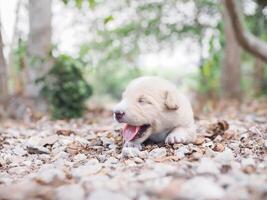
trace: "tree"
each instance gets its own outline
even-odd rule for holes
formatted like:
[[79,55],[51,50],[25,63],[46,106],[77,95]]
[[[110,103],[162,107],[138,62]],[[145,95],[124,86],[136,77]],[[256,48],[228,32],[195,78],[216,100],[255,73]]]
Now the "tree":
[[[15,18],[13,30],[13,33],[10,45],[10,50],[7,61],[8,65],[9,73],[9,77],[12,81],[12,85],[11,85],[9,93],[12,94],[24,94],[25,84],[25,78],[26,80],[25,73],[25,61],[24,63],[26,56],[26,48],[23,49],[23,53],[24,57],[20,56],[22,53],[21,49],[22,50],[21,46],[22,42],[20,30],[19,31],[20,12],[23,5],[23,1],[22,0],[18,0],[15,11]],[[19,59],[16,58],[19,57]]]
[[[248,24],[250,25],[249,27],[253,34],[258,37],[264,39],[262,38],[266,38],[266,34],[267,20],[263,13],[264,10],[267,5],[267,1],[259,0],[257,0],[258,6],[255,15],[249,18],[248,19]],[[265,65],[264,61],[260,58],[256,57],[255,59],[254,70],[254,74],[253,81],[254,85],[255,95],[261,95],[266,90],[266,86],[265,85],[267,80],[265,80]]]
[[[218,18],[218,12],[219,8],[217,0],[201,0],[175,1],[171,0],[161,1],[141,1],[137,0],[127,1],[104,1],[96,1],[94,7],[90,12],[90,16],[86,21],[89,27],[92,36],[88,43],[84,43],[81,49],[81,55],[85,55],[86,62],[97,71],[95,75],[98,88],[96,91],[101,91],[101,85],[104,85],[103,90],[106,94],[117,90],[116,94],[121,94],[121,87],[123,88],[129,79],[138,74],[142,67],[138,61],[138,56],[148,53],[156,53],[162,50],[172,52],[182,42],[187,38],[195,45],[202,49],[207,49],[207,40],[213,40],[208,42],[208,50],[216,47],[209,47],[210,44],[218,43],[217,29],[219,21]],[[213,71],[219,67],[202,67],[205,63],[212,62],[210,58],[214,56],[209,53],[207,57],[204,52],[199,55],[199,67],[205,71]],[[216,88],[207,84],[199,84],[199,87],[206,87],[201,89],[205,95],[211,90]],[[211,83],[215,78],[209,76],[212,80],[204,80],[208,76],[203,76],[200,80],[206,83]],[[100,17],[97,13],[103,9],[104,6],[107,10]],[[71,2],[71,6],[77,0],[64,0],[64,2]],[[205,17],[215,20],[201,20]],[[211,39],[207,34],[213,31]],[[83,7],[87,5],[78,4],[78,7]],[[107,76],[112,73],[113,77]],[[117,70],[119,66],[122,70]],[[183,9],[188,6],[189,9]],[[216,78],[216,87],[218,82]]]
[[49,60],[49,54],[51,51],[52,46],[51,41],[51,0],[45,0],[39,1],[33,0],[29,0],[29,29],[30,29],[28,41],[28,52],[29,56],[28,63],[29,65],[27,69],[27,76],[26,95],[30,97],[38,97],[40,93],[40,86],[36,85],[35,81],[40,77],[47,73],[51,67],[51,60]]
[[231,25],[231,22],[229,18],[229,15],[226,9],[224,7],[223,14],[224,24],[225,40],[224,57],[222,62],[221,79],[221,86],[222,94],[223,98],[232,99],[240,99],[241,95],[241,49],[235,37],[233,29]]
[[2,35],[1,30],[2,30],[1,23],[0,21],[0,97],[7,96],[8,92],[8,87],[7,80],[8,82],[7,73],[7,67],[4,56],[3,51],[4,44],[3,43]]
[[259,39],[245,29],[244,24],[244,22],[240,12],[239,12],[237,4],[237,0],[224,0],[224,5],[227,10],[229,14],[230,19],[236,38],[239,43],[245,50],[249,52],[255,56],[260,58],[264,61],[267,62],[267,43]]
[[254,68],[255,66],[254,73],[254,78],[253,76],[255,95],[257,95],[258,96],[262,94],[264,90],[265,86],[265,71],[264,66],[265,68],[265,64],[260,58],[256,58],[255,61]]

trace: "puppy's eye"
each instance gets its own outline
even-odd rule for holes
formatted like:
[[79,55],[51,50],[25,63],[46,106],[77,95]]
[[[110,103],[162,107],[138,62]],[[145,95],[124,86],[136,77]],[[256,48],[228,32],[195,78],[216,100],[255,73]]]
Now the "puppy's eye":
[[143,97],[141,97],[138,99],[138,103],[143,104],[151,104],[151,102],[150,102],[146,99]]
[[145,99],[143,98],[139,98],[138,101],[140,103],[144,103],[145,101]]

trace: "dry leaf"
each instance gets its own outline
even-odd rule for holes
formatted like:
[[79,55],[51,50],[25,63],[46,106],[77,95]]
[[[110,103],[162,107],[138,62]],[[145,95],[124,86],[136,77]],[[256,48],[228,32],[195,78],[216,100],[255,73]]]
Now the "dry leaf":
[[224,132],[223,137],[224,139],[229,140],[233,138],[236,134],[234,131],[228,130]]
[[254,173],[256,170],[255,166],[251,165],[249,165],[244,167],[243,166],[242,170],[244,173],[249,174]]
[[225,147],[223,144],[219,143],[215,144],[215,145],[213,149],[215,151],[221,152],[224,151]]
[[199,136],[197,136],[197,137],[193,144],[198,145],[200,145],[204,143],[205,141],[205,137]]
[[58,130],[57,129],[56,134],[66,136],[70,136],[71,134],[75,134],[75,132],[71,130],[67,130],[61,129],[63,130]]
[[207,137],[208,137],[213,140],[214,139],[219,135],[223,135],[225,131],[229,129],[229,125],[227,121],[223,120],[222,120],[212,124],[208,127],[207,134],[204,135]]

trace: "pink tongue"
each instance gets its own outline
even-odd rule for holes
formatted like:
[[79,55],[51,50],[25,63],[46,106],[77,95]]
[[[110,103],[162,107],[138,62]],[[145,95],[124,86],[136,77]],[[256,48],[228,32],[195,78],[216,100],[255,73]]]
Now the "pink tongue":
[[134,126],[126,124],[122,132],[122,134],[124,138],[127,142],[132,140],[136,135],[138,132],[140,128],[139,126]]

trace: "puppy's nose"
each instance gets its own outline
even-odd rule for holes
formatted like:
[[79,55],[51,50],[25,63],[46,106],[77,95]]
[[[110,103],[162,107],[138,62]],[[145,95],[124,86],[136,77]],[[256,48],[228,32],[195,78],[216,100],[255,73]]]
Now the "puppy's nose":
[[124,112],[119,111],[115,111],[114,114],[117,121],[121,121],[121,120],[125,114]]

